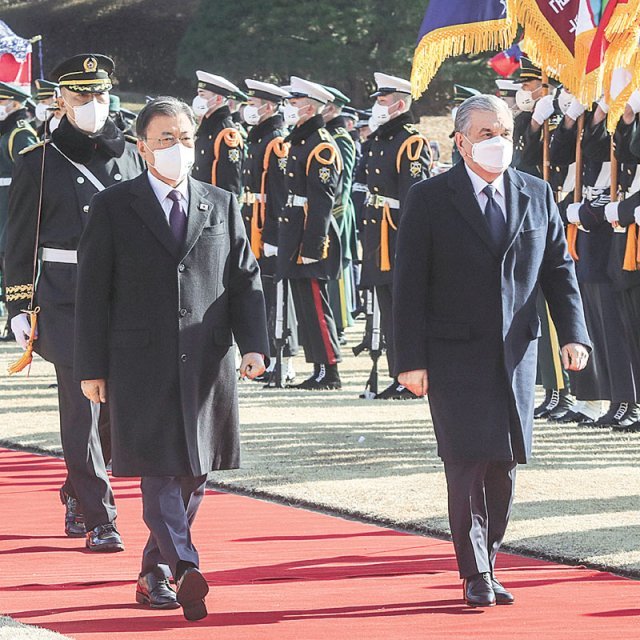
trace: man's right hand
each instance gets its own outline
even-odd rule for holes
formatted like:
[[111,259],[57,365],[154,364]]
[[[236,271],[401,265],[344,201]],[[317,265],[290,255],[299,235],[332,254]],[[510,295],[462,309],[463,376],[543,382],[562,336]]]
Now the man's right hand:
[[92,380],[85,380],[81,381],[81,389],[84,396],[92,402],[97,404],[100,403],[106,403],[107,399],[107,384],[105,379],[96,379]]
[[426,369],[421,370],[415,370],[399,374],[398,378],[398,382],[418,397],[425,397],[428,391],[428,374]]
[[[15,337],[16,342],[24,349],[26,350],[31,330],[31,326],[28,313],[20,313],[12,318],[10,323],[11,329]],[[36,330],[35,338],[37,338],[37,328]]]

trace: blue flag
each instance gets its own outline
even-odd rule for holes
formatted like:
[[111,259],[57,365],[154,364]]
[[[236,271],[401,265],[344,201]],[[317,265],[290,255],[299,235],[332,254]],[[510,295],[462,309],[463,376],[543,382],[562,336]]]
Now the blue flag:
[[426,89],[443,61],[450,56],[479,53],[490,50],[508,48],[514,39],[517,26],[514,16],[515,0],[430,0],[427,10],[420,29],[413,61],[411,81],[413,96],[418,98]]

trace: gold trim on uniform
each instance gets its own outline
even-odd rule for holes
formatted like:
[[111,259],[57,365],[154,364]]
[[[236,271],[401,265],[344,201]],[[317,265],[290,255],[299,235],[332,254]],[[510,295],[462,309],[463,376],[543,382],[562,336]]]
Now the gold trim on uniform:
[[32,298],[33,288],[33,284],[22,284],[20,285],[8,286],[6,289],[6,301],[9,302],[28,299]]

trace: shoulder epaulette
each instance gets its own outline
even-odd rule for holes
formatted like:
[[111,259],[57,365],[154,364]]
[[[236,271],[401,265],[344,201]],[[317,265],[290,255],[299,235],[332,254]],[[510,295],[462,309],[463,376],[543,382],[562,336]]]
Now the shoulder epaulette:
[[333,139],[331,135],[326,128],[323,127],[317,130],[322,140],[326,142],[332,142]]
[[408,123],[404,125],[404,129],[412,135],[419,134],[419,131],[415,125],[411,123]]
[[45,145],[47,143],[44,141],[40,141],[36,143],[27,147],[26,147],[19,152],[19,155],[23,155],[27,153]]

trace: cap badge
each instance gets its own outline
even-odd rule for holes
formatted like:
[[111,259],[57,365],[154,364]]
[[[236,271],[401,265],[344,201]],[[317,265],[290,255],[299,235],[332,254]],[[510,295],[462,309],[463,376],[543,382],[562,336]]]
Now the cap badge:
[[84,60],[83,65],[84,71],[87,73],[93,73],[97,71],[98,65],[97,59],[93,57],[89,57]]

